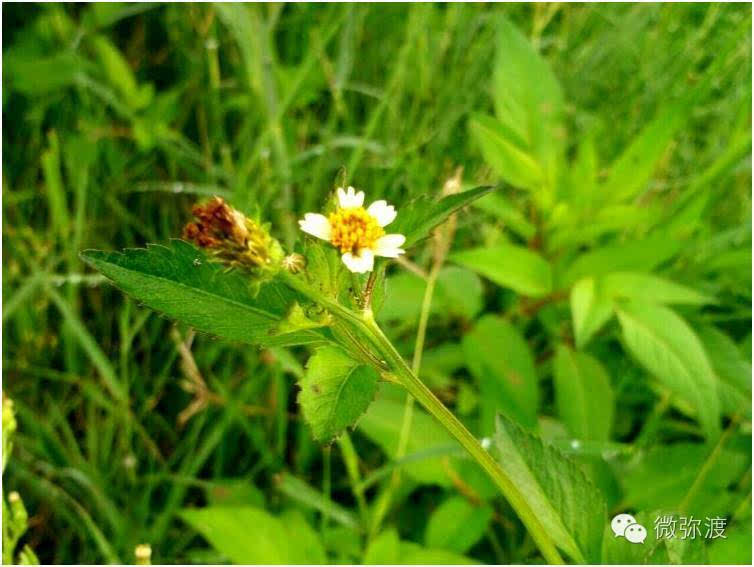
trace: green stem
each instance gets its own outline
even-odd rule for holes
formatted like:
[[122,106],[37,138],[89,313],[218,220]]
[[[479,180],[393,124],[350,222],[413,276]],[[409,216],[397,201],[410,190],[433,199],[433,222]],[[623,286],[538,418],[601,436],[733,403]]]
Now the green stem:
[[304,280],[285,272],[281,272],[281,277],[294,289],[330,310],[335,315],[350,323],[372,342],[378,352],[387,362],[408,392],[460,443],[469,454],[487,473],[496,484],[528,530],[548,564],[564,564],[563,560],[550,537],[523,495],[495,460],[459,420],[440,401],[413,372],[377,324],[370,310],[364,310],[362,317],[306,285]]
[[379,344],[380,350],[394,369],[409,393],[453,435],[472,457],[487,473],[499,488],[526,527],[548,563],[553,564],[563,564],[564,562],[551,539],[531,508],[523,495],[491,455],[456,417],[434,395],[421,380],[417,378],[373,319],[366,319],[365,324]]

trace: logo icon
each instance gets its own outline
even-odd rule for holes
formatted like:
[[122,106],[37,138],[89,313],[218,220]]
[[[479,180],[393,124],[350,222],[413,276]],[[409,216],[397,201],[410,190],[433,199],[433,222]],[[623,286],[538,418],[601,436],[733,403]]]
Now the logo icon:
[[636,519],[629,514],[618,514],[611,520],[611,528],[616,537],[625,537],[628,542],[635,543],[644,543],[647,536],[647,531],[645,527],[637,523]]

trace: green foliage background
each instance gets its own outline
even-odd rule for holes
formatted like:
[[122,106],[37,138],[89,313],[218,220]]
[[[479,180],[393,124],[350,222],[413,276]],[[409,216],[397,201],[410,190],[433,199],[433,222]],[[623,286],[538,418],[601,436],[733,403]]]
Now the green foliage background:
[[[649,528],[660,511],[728,518],[728,538],[702,546],[631,548],[609,538],[593,553],[605,562],[751,562],[751,6],[742,4],[642,5],[302,5],[21,4],[3,6],[3,389],[15,402],[18,430],[3,482],[22,495],[31,519],[24,539],[44,563],[131,562],[136,544],[151,543],[155,562],[536,562],[542,558],[512,511],[429,416],[416,409],[405,456],[395,462],[405,397],[384,384],[349,438],[324,448],[314,441],[295,399],[307,349],[241,347],[202,336],[138,306],[85,267],[77,255],[82,248],[121,249],[175,238],[197,199],[220,194],[241,210],[271,220],[276,236],[289,248],[297,237],[296,218],[320,206],[341,178],[400,207],[414,196],[435,196],[460,165],[465,187],[503,182],[502,188],[459,215],[456,238],[433,298],[421,376],[479,437],[491,436],[499,412],[553,445],[547,449],[514,428],[498,444],[510,458],[527,446],[536,477],[548,468],[548,450],[566,452],[603,494],[609,515],[630,510]],[[422,277],[393,265],[380,318],[404,356],[411,357],[424,288]],[[378,531],[368,522],[395,470],[402,471]],[[411,251],[410,262],[428,270],[433,257],[430,243]],[[291,538],[306,543],[306,555],[285,547]],[[556,129],[546,129],[553,108],[563,110]],[[565,522],[581,538],[578,515]]]

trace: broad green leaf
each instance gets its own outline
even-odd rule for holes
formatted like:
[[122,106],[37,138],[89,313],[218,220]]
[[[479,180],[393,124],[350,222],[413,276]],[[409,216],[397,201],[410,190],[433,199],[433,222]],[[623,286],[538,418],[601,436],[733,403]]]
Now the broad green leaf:
[[378,377],[377,371],[370,366],[358,363],[337,347],[321,347],[309,360],[304,378],[299,382],[301,389],[298,400],[307,423],[311,426],[314,438],[320,441],[329,441],[341,434],[346,428],[353,425],[366,410],[376,394]]
[[613,307],[612,300],[604,296],[598,288],[599,280],[591,277],[579,280],[573,287],[570,294],[570,301],[574,331],[577,348],[583,348],[589,341],[613,315]]
[[705,325],[697,329],[698,335],[704,346],[715,373],[719,379],[718,385],[722,405],[724,410],[727,414],[740,413],[750,418],[751,414],[752,379],[752,365],[742,354],[731,338],[713,326]]
[[[421,483],[451,486],[452,482],[445,469],[448,451],[461,447],[438,422],[418,406],[413,408],[411,429],[406,449],[406,455],[415,454],[427,455],[426,458],[414,460],[404,465],[401,470],[406,472],[410,477]],[[383,384],[377,398],[370,406],[358,423],[357,430],[379,446],[388,457],[395,457],[398,448],[405,407],[405,396],[401,396],[397,399],[392,399],[387,395],[391,390],[388,384]],[[437,451],[437,456],[431,456]]]
[[[299,513],[288,513],[285,518],[277,518],[261,508],[247,507],[213,507],[198,509],[184,509],[180,514],[181,518],[208,540],[214,548],[235,564],[321,564],[326,562],[326,556],[318,536]],[[291,545],[292,540],[298,544]]]
[[638,194],[646,185],[673,137],[683,125],[689,113],[690,107],[687,100],[681,100],[669,104],[660,110],[655,118],[644,128],[611,166],[609,176],[601,189],[602,194],[608,199],[614,202],[630,199]]
[[550,264],[535,252],[526,248],[509,244],[503,244],[490,247],[478,248],[455,252],[450,256],[450,260],[477,272],[500,286],[510,288],[522,295],[536,297],[546,295],[552,291],[552,276]]
[[236,272],[227,273],[221,265],[210,261],[204,253],[186,242],[173,240],[170,246],[150,245],[145,249],[127,249],[123,253],[88,250],[81,253],[82,259],[110,279],[119,288],[147,306],[175,319],[188,323],[200,331],[212,334],[225,339],[253,344],[282,345],[323,343],[328,340],[324,330],[310,329],[281,334],[278,327],[298,299],[296,294],[288,288],[274,281],[263,283],[255,294],[250,277]]
[[501,18],[498,27],[497,49],[493,79],[493,94],[497,118],[510,130],[523,139],[544,172],[547,180],[551,183],[557,178],[557,168],[562,157],[565,140],[565,134],[562,121],[564,105],[562,91],[556,78],[545,59],[538,54],[524,35],[505,18]]
[[426,548],[416,543],[400,540],[397,531],[393,528],[385,530],[370,542],[366,550],[362,563],[368,565],[397,565],[406,564],[429,565],[444,565],[473,564],[477,562],[469,558],[444,549],[436,549]]
[[459,553],[465,553],[470,549],[483,537],[492,518],[493,512],[492,508],[488,505],[477,506],[470,503],[468,499],[461,496],[451,496],[433,511],[427,524],[424,541],[427,546],[451,551]]
[[698,418],[708,438],[713,439],[719,434],[720,405],[715,375],[700,341],[686,322],[673,311],[663,306],[633,302],[626,302],[617,309],[625,343],[632,355],[651,373],[680,398],[687,401],[696,410]]
[[613,298],[628,298],[638,301],[650,303],[700,305],[714,303],[713,299],[685,286],[651,274],[635,272],[616,272],[605,275],[601,280],[601,288],[603,295]]
[[560,286],[565,287],[569,286],[583,277],[604,275],[612,272],[631,271],[648,272],[676,255],[681,248],[682,242],[670,238],[666,235],[657,235],[638,240],[633,240],[623,243],[605,245],[585,252],[578,256],[567,268],[561,277],[557,278]]
[[491,186],[482,186],[466,191],[446,196],[436,201],[432,200],[425,196],[420,197],[399,208],[397,218],[389,227],[389,232],[403,234],[406,238],[405,248],[430,235],[432,230],[445,221],[450,215],[495,189]]
[[474,114],[469,123],[469,128],[472,135],[477,142],[486,161],[502,179],[513,186],[534,191],[539,187],[543,180],[543,173],[540,166],[516,137],[515,133],[506,128],[504,124],[491,117],[480,114]]
[[579,439],[598,441],[608,441],[612,427],[615,401],[610,380],[603,366],[598,360],[583,352],[576,352],[564,345],[557,346],[554,368],[554,378],[556,398],[559,415],[573,436]]
[[546,531],[556,544],[577,563],[595,563],[599,561],[603,530],[606,523],[606,507],[603,497],[578,464],[553,447],[534,436],[526,432],[509,420],[501,416],[498,420],[495,446],[499,463],[512,481],[522,493]]
[[473,330],[463,337],[463,347],[468,369],[476,379],[481,396],[482,414],[482,428],[485,433],[493,431],[495,414],[501,412],[511,419],[531,429],[536,425],[536,414],[539,400],[538,383],[533,357],[526,341],[519,331],[507,321],[497,316],[486,315],[478,321]]

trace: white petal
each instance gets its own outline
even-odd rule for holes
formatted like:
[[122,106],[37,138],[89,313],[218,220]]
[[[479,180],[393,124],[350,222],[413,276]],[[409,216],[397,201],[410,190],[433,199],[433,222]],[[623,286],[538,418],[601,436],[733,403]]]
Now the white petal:
[[364,273],[372,270],[374,265],[374,253],[370,250],[366,248],[358,250],[358,255],[354,256],[351,252],[347,252],[342,255],[342,259],[347,268],[354,273]]
[[397,213],[394,207],[390,205],[389,206],[385,200],[374,201],[368,208],[367,212],[377,220],[378,224],[382,227],[384,227],[391,223],[396,217]]
[[364,192],[362,191],[356,192],[353,187],[349,186],[346,191],[342,188],[337,189],[338,200],[340,208],[355,208],[363,206],[364,198]]
[[386,257],[395,258],[406,252],[399,247],[403,245],[406,239],[404,235],[400,234],[389,234],[383,236],[377,240],[374,252],[376,255]]
[[311,213],[307,213],[303,220],[299,220],[299,225],[301,230],[318,238],[329,241],[331,237],[331,227],[328,218],[321,214]]

